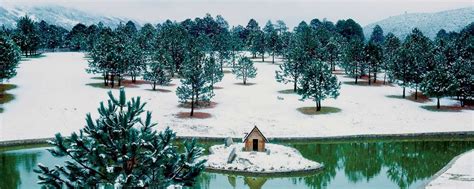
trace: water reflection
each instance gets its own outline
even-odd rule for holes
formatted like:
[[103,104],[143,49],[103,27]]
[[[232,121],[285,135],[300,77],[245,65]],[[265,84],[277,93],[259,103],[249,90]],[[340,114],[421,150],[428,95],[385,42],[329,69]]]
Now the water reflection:
[[[268,188],[286,188],[282,186],[294,188],[309,188],[313,189],[336,188],[375,188],[383,186],[383,188],[417,188],[449,162],[454,157],[464,152],[474,148],[473,141],[412,141],[408,142],[369,142],[335,143],[302,143],[289,145],[299,150],[303,156],[309,159],[323,163],[326,168],[320,173],[312,176],[292,178],[271,178],[263,177],[227,176],[228,183],[225,188],[249,188],[253,189]],[[205,186],[214,186],[208,183]],[[212,180],[205,182],[216,182]],[[239,184],[239,180],[244,183]]]
[[[417,188],[444,166],[454,157],[464,152],[474,148],[474,141],[410,141],[406,142],[396,141],[381,141],[375,142],[331,142],[293,143],[288,145],[299,150],[304,157],[324,164],[325,169],[317,174],[304,177],[288,177],[280,178],[258,177],[250,177],[212,173],[204,173],[199,177],[198,182],[194,188],[200,189],[231,188],[237,189],[246,188],[254,189],[303,188],[319,189],[340,188]],[[33,171],[40,162],[50,167],[64,160],[54,158],[43,148],[30,149],[5,152],[0,152],[0,189],[29,188],[39,188],[36,184],[37,176]],[[207,148],[211,143],[204,143]]]
[[0,189],[10,189],[19,188],[21,183],[21,179],[20,170],[23,170],[27,172],[32,172],[36,166],[38,157],[41,154],[38,152],[36,153],[0,153]]

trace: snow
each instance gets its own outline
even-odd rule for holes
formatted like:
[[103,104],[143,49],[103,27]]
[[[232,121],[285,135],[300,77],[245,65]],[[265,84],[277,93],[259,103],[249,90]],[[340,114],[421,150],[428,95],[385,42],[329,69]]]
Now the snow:
[[[211,100],[217,103],[215,107],[196,110],[194,111],[209,113],[212,117],[205,119],[188,119],[178,118],[176,114],[191,110],[179,106],[175,90],[180,83],[178,79],[172,79],[172,86],[157,87],[171,92],[150,91],[151,85],[145,84],[125,89],[128,97],[141,96],[143,101],[147,102],[145,109],[153,111],[153,121],[158,123],[157,129],[162,130],[169,126],[180,136],[232,137],[242,137],[256,125],[268,137],[313,137],[342,136],[362,134],[393,134],[462,131],[474,131],[474,115],[472,110],[463,110],[459,112],[433,112],[422,108],[423,105],[436,105],[436,100],[424,103],[419,103],[403,99],[386,97],[392,95],[401,95],[402,91],[400,87],[381,86],[377,87],[358,86],[342,83],[339,98],[322,101],[323,108],[328,106],[339,108],[340,112],[322,115],[304,115],[296,109],[303,107],[314,107],[315,103],[309,100],[302,102],[297,94],[282,94],[277,91],[292,89],[292,83],[286,85],[276,82],[274,75],[279,66],[268,63],[261,63],[258,58],[255,64],[258,70],[257,77],[248,81],[251,85],[245,86],[231,74],[226,73],[222,82],[215,84],[223,89],[215,89],[215,97]],[[67,135],[84,127],[86,113],[91,112],[94,119],[98,116],[97,109],[99,102],[107,100],[107,89],[93,87],[85,84],[92,83],[101,83],[102,79],[91,79],[98,76],[85,73],[87,63],[83,53],[70,52],[62,53],[47,53],[45,57],[22,61],[18,69],[18,75],[8,82],[18,87],[6,92],[14,95],[15,99],[3,105],[3,113],[0,113],[0,141],[22,139],[49,138],[58,132]],[[441,104],[446,105],[457,104],[454,100],[443,98]],[[353,79],[338,75],[338,79],[343,82],[353,82]],[[115,95],[119,90],[113,89]]]
[[444,172],[436,178],[429,183],[426,187],[428,189],[451,189],[449,188],[456,189],[470,189],[474,188],[474,150],[469,151],[463,154]]
[[[226,147],[223,145],[216,145],[211,147],[210,150],[211,154],[207,157],[206,167],[213,169],[232,171],[241,171],[257,173],[276,173],[297,171],[314,170],[322,168],[321,164],[304,158],[296,149],[276,144],[266,144],[266,150],[270,152],[251,152],[241,151],[244,147],[243,142]],[[227,163],[228,157],[231,152],[235,147],[236,151],[236,156],[232,163]]]

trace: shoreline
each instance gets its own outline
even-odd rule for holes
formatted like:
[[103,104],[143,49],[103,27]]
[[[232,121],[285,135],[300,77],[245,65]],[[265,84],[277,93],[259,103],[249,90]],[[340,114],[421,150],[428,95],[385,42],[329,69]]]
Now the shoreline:
[[[458,131],[454,132],[437,132],[417,133],[395,134],[368,134],[352,135],[330,136],[306,137],[268,137],[269,140],[275,142],[315,142],[334,141],[338,141],[345,142],[343,141],[362,140],[375,140],[379,139],[394,140],[415,140],[419,139],[426,140],[433,140],[448,139],[452,140],[454,136],[456,139],[474,139],[474,131]],[[47,140],[55,139],[53,138],[40,138],[36,139],[26,139],[12,140],[0,141],[0,147],[11,147],[25,145],[34,145],[47,144]],[[199,141],[214,142],[222,142],[226,137],[218,137],[212,136],[208,137],[204,136],[177,136],[176,139],[179,140],[195,139]],[[238,141],[242,139],[238,137],[232,137],[234,141]]]
[[464,156],[468,155],[470,153],[474,153],[474,149],[470,150],[458,155],[448,162],[449,163],[437,172],[431,177],[421,186],[418,188],[423,189],[432,187],[432,185],[431,184],[438,180],[444,174],[448,171],[456,164],[458,160]]
[[317,168],[303,170],[287,171],[262,172],[254,171],[235,170],[221,169],[220,169],[208,167],[205,168],[205,171],[211,173],[215,173],[228,174],[244,176],[257,177],[263,177],[261,176],[270,177],[297,177],[313,175],[318,173],[324,169],[324,165],[321,165]]

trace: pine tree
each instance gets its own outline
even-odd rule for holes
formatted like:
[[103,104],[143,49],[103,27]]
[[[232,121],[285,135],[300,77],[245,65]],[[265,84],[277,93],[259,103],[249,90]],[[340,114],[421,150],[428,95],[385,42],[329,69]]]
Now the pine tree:
[[88,27],[81,23],[78,23],[73,27],[66,37],[66,39],[68,42],[68,46],[71,50],[76,51],[86,50],[87,48],[87,40],[88,36],[86,32],[87,28]]
[[244,43],[242,36],[245,29],[241,26],[240,25],[236,27],[235,28],[234,26],[230,32],[230,44],[232,63],[232,67],[234,67],[235,66],[237,53],[243,49]]
[[237,66],[232,69],[232,73],[236,76],[237,79],[242,79],[244,85],[246,85],[249,78],[255,78],[257,74],[257,70],[254,66],[252,61],[249,58],[245,57],[241,57],[239,60]]
[[19,48],[11,39],[6,36],[2,34],[0,34],[0,83],[3,83],[4,80],[8,80],[16,75],[16,69],[21,58],[21,52]]
[[181,85],[177,88],[176,93],[181,103],[186,103],[190,101],[191,109],[190,116],[194,116],[194,111],[195,105],[199,105],[199,102],[208,103],[214,95],[212,86],[208,74],[207,76],[204,69],[205,57],[205,53],[199,48],[195,42],[191,42],[188,53],[187,52],[181,73],[182,78],[181,81]]
[[399,47],[396,54],[396,59],[393,64],[391,73],[393,76],[393,78],[397,80],[399,85],[403,88],[403,92],[402,97],[405,98],[406,94],[405,95],[406,87],[410,86],[409,82],[411,78],[413,73],[411,70],[412,66],[410,64],[414,61],[410,60],[413,58],[408,54],[410,53],[407,48]]
[[381,47],[373,42],[369,42],[365,47],[364,51],[365,55],[365,63],[367,64],[368,78],[368,84],[371,85],[371,73],[373,73],[373,82],[376,83],[377,73],[379,71],[379,67],[382,61],[383,56]]
[[162,132],[158,133],[154,130],[156,123],[152,123],[149,110],[143,117],[145,103],[138,97],[127,100],[122,87],[118,99],[109,92],[109,99],[106,104],[101,102],[98,110],[99,118],[94,121],[90,113],[86,115],[86,126],[77,133],[72,133],[70,137],[63,137],[60,133],[56,134],[55,139],[48,142],[55,148],[48,150],[54,157],[67,157],[65,166],[57,165],[51,169],[39,163],[39,169],[34,171],[39,174],[39,184],[49,188],[60,188],[64,187],[73,188],[85,187],[90,188],[106,187],[131,188],[165,188],[170,185],[175,184],[187,186],[192,186],[198,176],[204,169],[204,160],[200,159],[204,149],[197,147],[195,140],[184,142],[184,152],[180,153],[174,142],[176,134],[168,128]]
[[431,97],[437,97],[437,109],[441,108],[440,107],[440,98],[454,94],[456,88],[458,88],[456,80],[453,73],[450,72],[447,64],[448,64],[446,57],[441,53],[435,54],[435,65],[433,70],[428,72],[424,78],[420,85],[420,89],[427,95]]
[[415,28],[409,36],[407,36],[402,48],[406,48],[408,50],[409,62],[410,75],[411,75],[409,82],[410,86],[415,88],[415,101],[418,96],[417,90],[418,92],[419,85],[422,81],[424,76],[428,70],[429,71],[433,61],[432,59],[433,55],[432,51],[433,47],[432,43],[431,43],[430,39],[424,36],[421,31]]
[[383,59],[381,67],[385,71],[383,84],[387,83],[386,82],[387,76],[389,76],[389,78],[393,78],[394,66],[395,62],[397,58],[397,54],[398,48],[399,48],[401,43],[399,39],[392,33],[388,33],[385,39],[383,46]]
[[266,49],[272,56],[272,63],[274,63],[275,53],[279,44],[279,37],[277,32],[274,27],[273,23],[269,20],[265,26],[263,30],[264,30],[265,43]]
[[378,25],[376,25],[373,29],[372,33],[370,37],[369,42],[373,43],[377,45],[381,45],[383,44],[385,39],[384,38],[383,32],[382,28]]
[[325,47],[325,49],[327,52],[326,57],[327,55],[326,59],[329,61],[331,70],[335,71],[335,61],[338,59],[340,51],[340,46],[335,37],[331,37],[329,40],[329,41]]
[[302,96],[302,99],[311,99],[316,102],[316,111],[321,111],[321,101],[327,98],[337,98],[339,95],[339,91],[341,83],[337,81],[337,77],[332,74],[330,67],[326,64],[320,61],[312,61],[306,68],[299,83],[299,89],[297,93]]
[[166,70],[166,65],[168,65],[172,58],[166,53],[161,53],[165,51],[161,49],[155,54],[150,62],[146,67],[146,69],[143,76],[144,80],[151,82],[152,86],[152,90],[156,90],[156,85],[168,85],[171,81],[171,74],[167,68]]
[[208,78],[211,84],[212,89],[213,88],[215,83],[220,82],[223,78],[224,74],[222,70],[222,67],[218,65],[214,57],[215,56],[208,56],[205,58],[204,69],[204,73]]
[[280,70],[275,71],[277,83],[278,82],[286,84],[293,81],[293,91],[296,92],[297,90],[297,85],[300,78],[304,70],[305,66],[308,61],[308,59],[303,49],[299,44],[299,42],[293,37],[290,43],[288,50],[287,60],[283,64],[279,66]]
[[31,18],[26,15],[26,16],[20,18],[17,23],[17,27],[14,34],[13,39],[18,46],[19,46],[21,50],[25,55],[26,56],[36,54],[36,52],[40,44],[40,40],[38,32],[38,30],[35,23]]
[[346,73],[350,76],[355,78],[355,84],[357,84],[358,80],[358,78],[362,75],[364,66],[363,68],[362,62],[364,58],[363,54],[364,46],[363,42],[357,39],[355,39],[351,41],[350,42],[345,49],[344,57],[344,61],[342,65]]

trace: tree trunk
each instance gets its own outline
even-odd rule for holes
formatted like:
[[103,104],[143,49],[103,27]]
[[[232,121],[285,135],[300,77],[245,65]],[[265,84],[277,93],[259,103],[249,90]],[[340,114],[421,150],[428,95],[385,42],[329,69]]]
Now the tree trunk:
[[403,93],[402,97],[405,98],[405,87],[403,87]]
[[273,65],[275,62],[274,63],[275,54],[273,50],[272,55],[272,61]]
[[355,79],[355,84],[357,84],[358,80],[358,76],[356,74]]
[[371,85],[371,74],[370,69],[369,67],[368,78],[368,85]]
[[192,95],[191,104],[191,109],[190,116],[192,117],[194,113],[194,94]]
[[118,85],[120,88],[121,84],[121,80],[122,82],[121,76],[122,75],[118,74]]
[[115,80],[115,76],[113,73],[111,76],[111,88],[114,88],[114,82],[115,84],[114,78]]
[[321,109],[321,102],[322,101],[318,100],[316,102],[316,111],[320,111]]
[[440,109],[440,99],[441,98],[437,97],[437,109]]
[[105,73],[103,74],[104,86],[107,86],[107,74]]
[[461,107],[464,107],[465,106],[466,96],[463,96],[461,100]]
[[297,90],[297,78],[296,77],[294,81],[294,85],[293,88],[294,86],[293,91],[296,92]]
[[386,73],[384,74],[383,85],[387,84],[386,83]]
[[377,73],[376,69],[373,73],[373,83],[376,83],[377,79]]
[[157,90],[156,89],[156,81],[153,81],[153,91]]
[[262,53],[262,62],[264,62],[264,53]]
[[418,87],[416,83],[415,90],[415,99],[416,101],[418,96],[417,91]]

